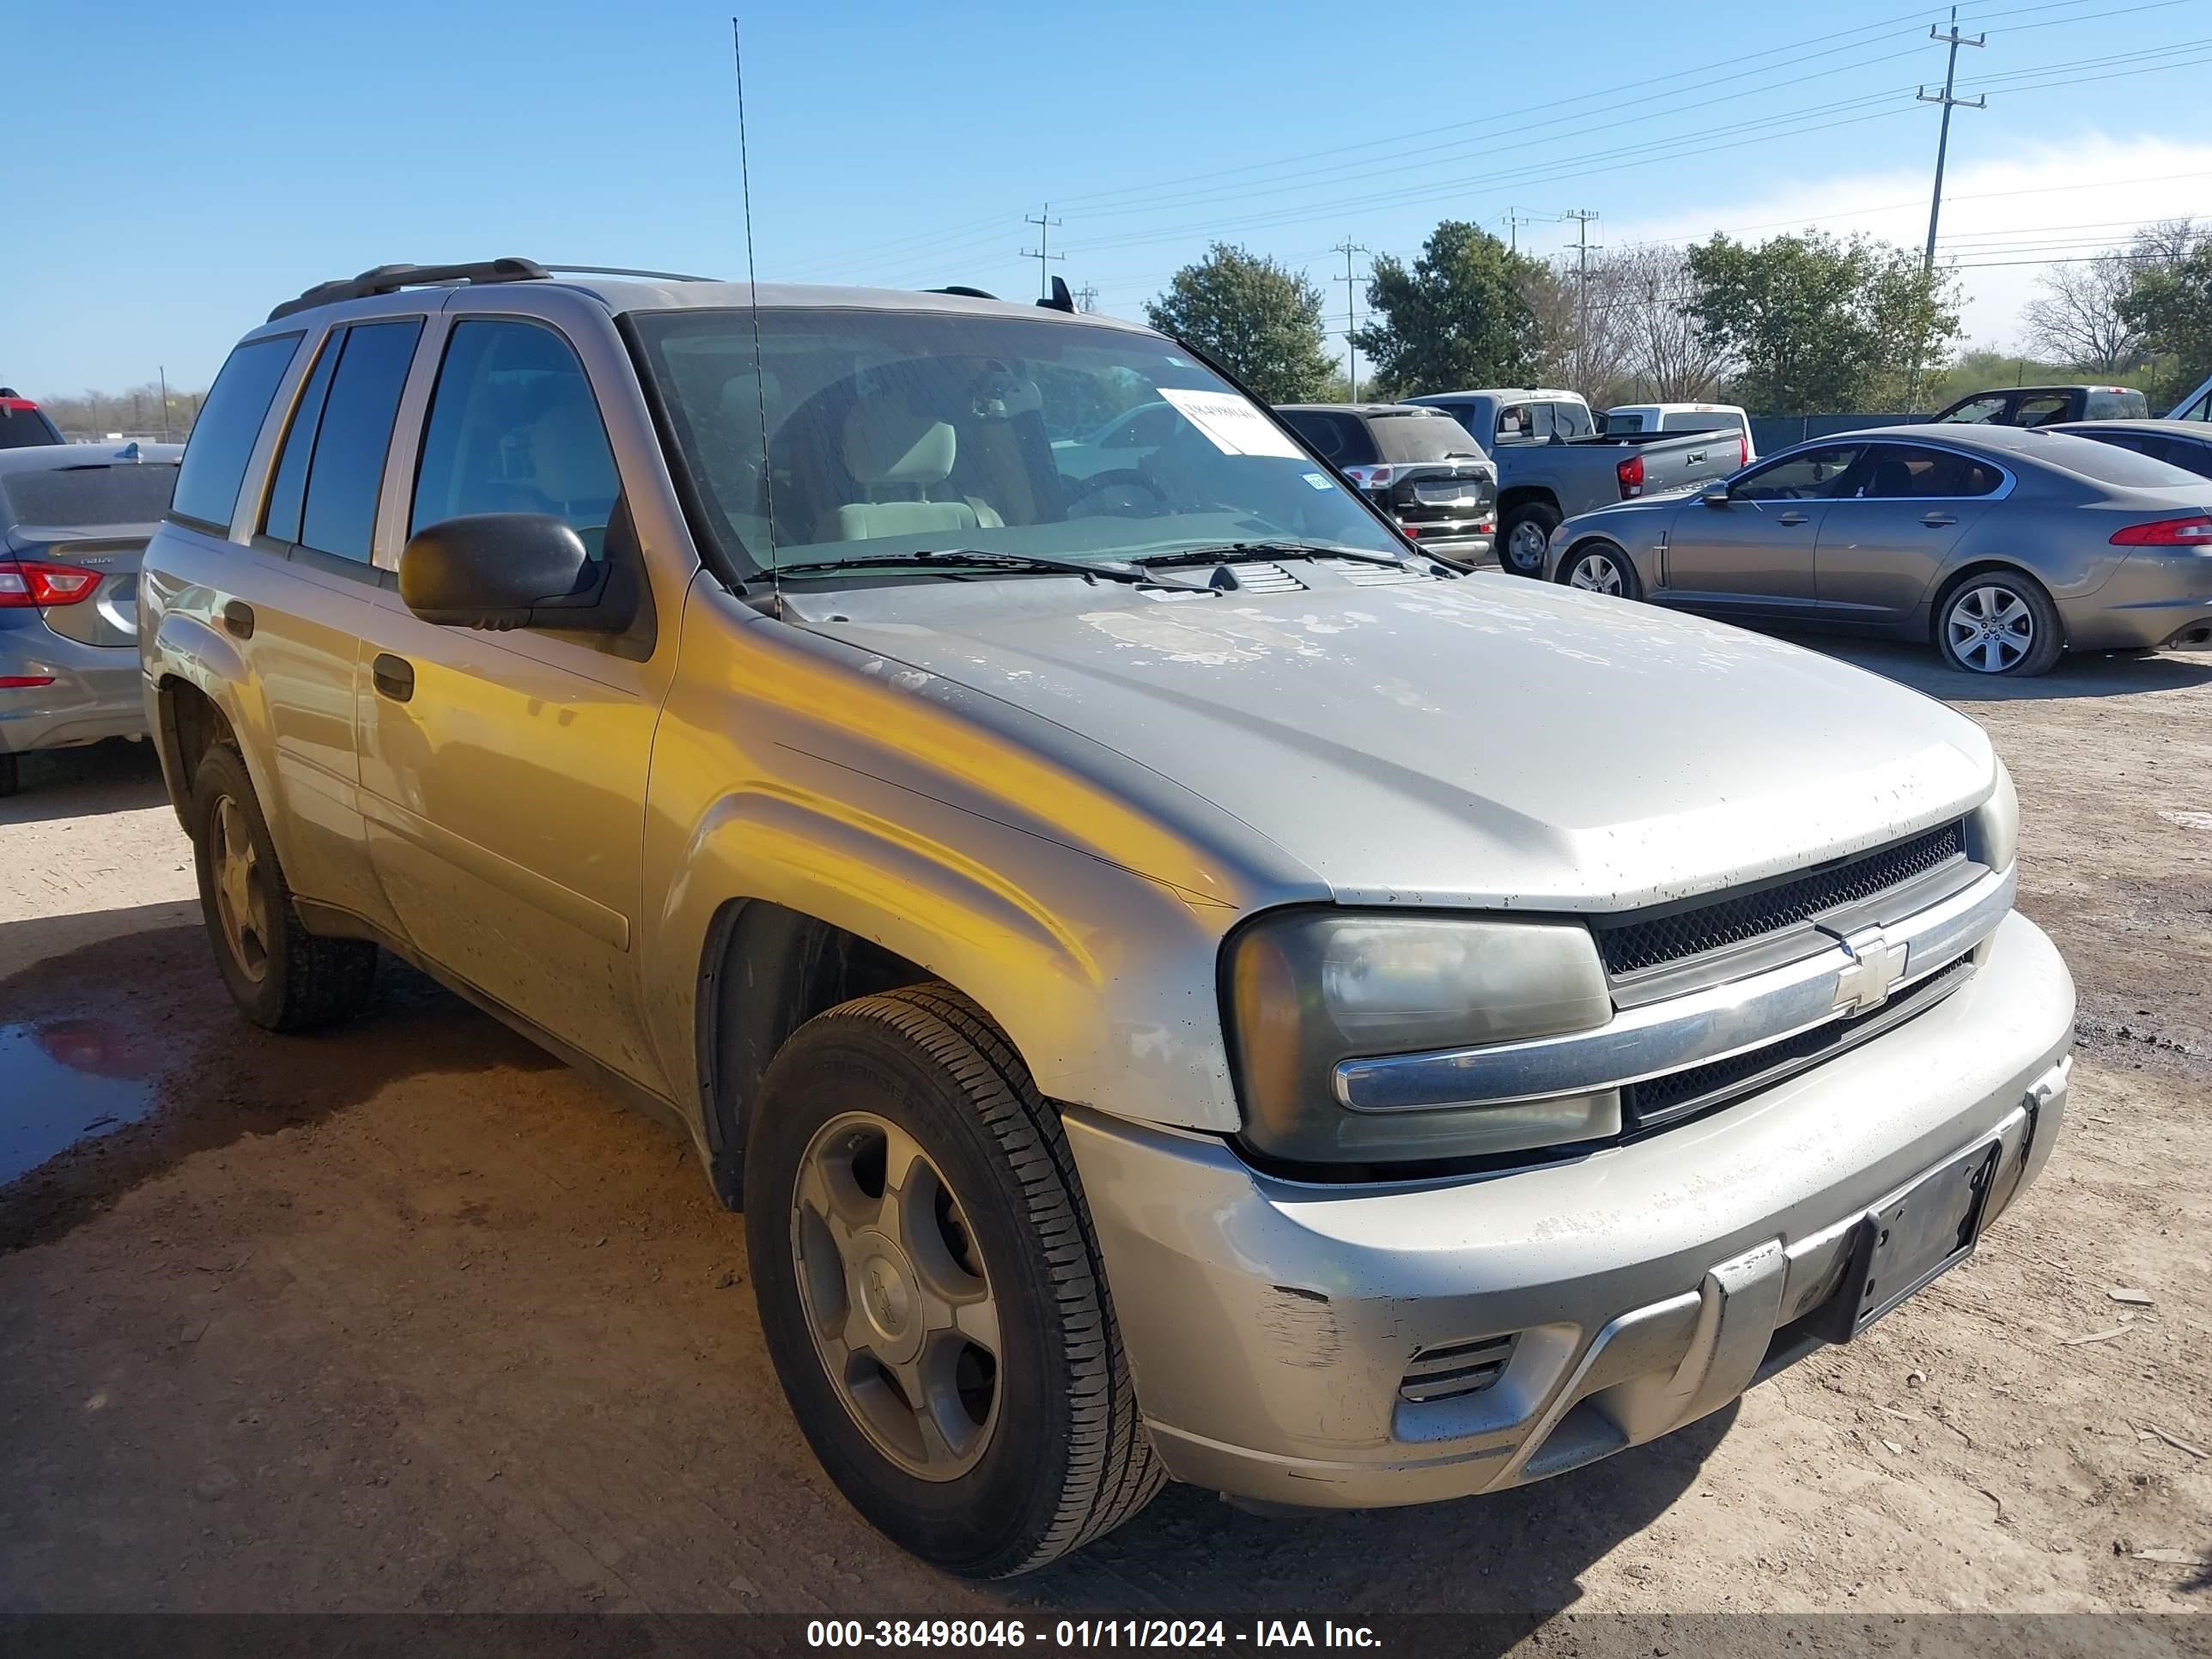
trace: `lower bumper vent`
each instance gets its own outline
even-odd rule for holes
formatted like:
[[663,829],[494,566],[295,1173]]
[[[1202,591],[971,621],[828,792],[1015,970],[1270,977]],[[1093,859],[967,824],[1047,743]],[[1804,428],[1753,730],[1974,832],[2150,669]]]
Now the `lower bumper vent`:
[[1410,1403],[1424,1403],[1481,1393],[1493,1385],[1503,1374],[1518,1337],[1515,1333],[1420,1350],[1416,1353],[1399,1388],[1400,1398]]

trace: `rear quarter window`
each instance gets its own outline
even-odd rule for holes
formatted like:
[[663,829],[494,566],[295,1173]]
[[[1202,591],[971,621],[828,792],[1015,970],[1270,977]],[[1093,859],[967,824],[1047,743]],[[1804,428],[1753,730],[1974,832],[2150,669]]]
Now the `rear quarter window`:
[[247,465],[275,392],[302,336],[295,333],[248,342],[235,349],[221,370],[202,407],[179,467],[171,512],[227,534]]

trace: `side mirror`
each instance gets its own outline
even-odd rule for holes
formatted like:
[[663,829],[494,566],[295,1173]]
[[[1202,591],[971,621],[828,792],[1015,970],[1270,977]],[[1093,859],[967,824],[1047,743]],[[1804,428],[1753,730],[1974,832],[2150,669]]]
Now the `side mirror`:
[[400,597],[412,613],[435,624],[497,630],[526,627],[618,632],[630,619],[602,605],[607,567],[592,560],[576,532],[558,517],[539,514],[500,513],[460,516],[426,526],[410,538],[401,555],[398,578]]
[[1726,485],[1709,489],[1701,498],[1704,505],[1710,508],[1723,508],[1729,506],[1734,498]]

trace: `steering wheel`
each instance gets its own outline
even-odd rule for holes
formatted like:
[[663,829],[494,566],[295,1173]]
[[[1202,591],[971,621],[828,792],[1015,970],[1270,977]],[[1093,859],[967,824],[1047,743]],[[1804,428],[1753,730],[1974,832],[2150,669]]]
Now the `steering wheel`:
[[[1065,501],[1064,516],[1131,516],[1152,513],[1166,505],[1166,493],[1141,472],[1133,469],[1114,469],[1097,473],[1073,485]],[[1078,512],[1079,505],[1114,489],[1125,492],[1112,506],[1101,502],[1097,511]]]

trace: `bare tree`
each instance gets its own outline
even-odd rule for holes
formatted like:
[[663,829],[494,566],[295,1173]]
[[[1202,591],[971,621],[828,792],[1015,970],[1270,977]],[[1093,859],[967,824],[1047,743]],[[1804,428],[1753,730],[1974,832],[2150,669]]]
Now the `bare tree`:
[[1685,303],[1692,290],[1684,249],[1656,244],[1610,255],[1607,267],[1620,329],[1626,340],[1626,364],[1639,391],[1656,402],[1697,401],[1711,397],[1728,365],[1725,354],[1707,343],[1695,317]]
[[2036,356],[2087,372],[2112,375],[2141,363],[2147,345],[2141,333],[2124,315],[2124,303],[2142,270],[2181,264],[2202,242],[2204,235],[2190,218],[2163,220],[2138,231],[2128,245],[2083,261],[2051,264],[2038,280],[2043,293],[2023,309],[2026,346]]
[[2132,289],[2135,263],[2129,252],[2115,250],[2090,260],[2049,266],[2038,280],[2043,293],[2022,309],[2026,346],[2032,354],[2082,371],[2110,375],[2132,366],[2139,360],[2142,340],[2121,313],[2121,304]]

